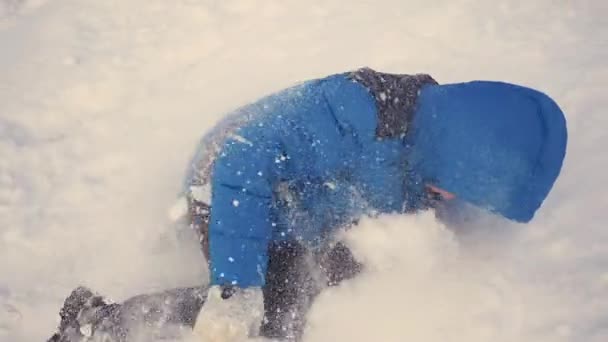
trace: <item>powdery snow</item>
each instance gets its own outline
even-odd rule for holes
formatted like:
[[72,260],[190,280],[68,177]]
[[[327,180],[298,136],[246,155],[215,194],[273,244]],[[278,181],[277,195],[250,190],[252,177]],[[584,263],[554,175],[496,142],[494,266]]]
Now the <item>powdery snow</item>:
[[39,341],[51,335],[58,321],[57,311],[70,290],[81,283],[119,300],[142,292],[200,283],[205,276],[196,241],[178,241],[165,214],[173,203],[187,162],[199,137],[229,109],[302,80],[365,66],[388,72],[428,72],[441,83],[479,79],[504,80],[543,89],[555,98],[567,114],[571,139],[563,175],[533,224],[522,227],[494,221],[476,229],[465,238],[442,227],[429,213],[412,217],[387,217],[365,221],[347,237],[360,257],[370,266],[362,277],[323,294],[312,310],[306,342],[331,341],[604,341],[608,339],[608,236],[606,207],[608,125],[606,87],[608,83],[608,5],[603,1],[557,2],[553,1],[411,0],[346,1],[342,0],[278,1],[230,0],[53,0],[0,0],[0,273],[0,341]]

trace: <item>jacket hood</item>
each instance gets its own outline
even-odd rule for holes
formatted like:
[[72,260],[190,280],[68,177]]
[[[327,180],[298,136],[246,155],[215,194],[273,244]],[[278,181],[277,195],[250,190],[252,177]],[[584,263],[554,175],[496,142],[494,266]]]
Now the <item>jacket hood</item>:
[[409,159],[412,167],[425,182],[434,184],[457,195],[461,199],[499,214],[509,219],[521,222],[529,222],[547,196],[560,172],[565,154],[567,139],[566,123],[563,112],[550,97],[536,90],[506,83],[485,81],[442,85],[429,85],[421,89],[411,128],[410,142],[411,148]]

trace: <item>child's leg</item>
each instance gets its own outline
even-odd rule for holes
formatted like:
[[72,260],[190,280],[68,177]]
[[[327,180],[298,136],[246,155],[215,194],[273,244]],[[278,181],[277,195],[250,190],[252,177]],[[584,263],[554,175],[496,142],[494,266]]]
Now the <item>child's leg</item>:
[[363,265],[357,261],[348,247],[344,243],[338,242],[328,246],[328,248],[318,256],[317,261],[319,265],[326,277],[328,286],[334,286],[345,280],[351,279],[360,273],[363,267]]
[[305,323],[305,316],[313,299],[320,290],[310,252],[297,242],[281,242],[272,244],[269,249],[269,261],[264,292],[265,317],[261,329],[261,336],[289,340],[298,340],[302,333]]
[[77,287],[66,299],[60,313],[61,320],[57,332],[47,342],[72,342],[88,340],[93,337],[99,339],[119,342],[126,341],[146,340],[145,337],[165,337],[177,338],[191,329],[202,306],[206,297],[207,287],[178,288],[157,293],[135,296],[119,304],[110,304],[101,296],[84,287]]
[[197,236],[203,253],[208,263],[209,260],[209,238],[208,234],[210,210],[210,206],[204,202],[198,201],[193,198],[188,198],[188,218],[191,230],[192,228]]
[[300,340],[306,321],[306,316],[315,298],[324,287],[337,285],[342,281],[356,276],[362,270],[362,265],[356,261],[349,249],[342,243],[333,244],[315,257],[312,253],[297,242],[273,243],[269,249],[269,262],[264,291],[265,319],[261,330],[261,336],[291,340]]

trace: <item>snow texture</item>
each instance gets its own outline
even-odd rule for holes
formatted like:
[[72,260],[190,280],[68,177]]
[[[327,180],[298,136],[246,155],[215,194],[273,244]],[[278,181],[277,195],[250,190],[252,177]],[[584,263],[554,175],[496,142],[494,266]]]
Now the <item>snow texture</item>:
[[412,217],[386,217],[365,221],[347,237],[359,257],[369,265],[362,277],[324,293],[311,311],[305,341],[575,341],[596,342],[608,340],[608,250],[607,209],[608,125],[606,87],[608,83],[608,3],[600,0],[567,1],[399,0],[357,1],[332,0],[288,1],[221,0],[53,0],[0,0],[0,275],[0,341],[41,341],[53,333],[62,301],[77,284],[88,285],[118,301],[140,293],[200,283],[206,276],[195,238],[176,238],[166,213],[179,190],[184,170],[199,137],[230,109],[300,81],[365,66],[386,72],[429,73],[441,83],[478,79],[503,80],[542,89],[554,97],[567,114],[571,139],[562,176],[534,222],[524,227],[494,221],[459,233],[445,229],[428,213]]

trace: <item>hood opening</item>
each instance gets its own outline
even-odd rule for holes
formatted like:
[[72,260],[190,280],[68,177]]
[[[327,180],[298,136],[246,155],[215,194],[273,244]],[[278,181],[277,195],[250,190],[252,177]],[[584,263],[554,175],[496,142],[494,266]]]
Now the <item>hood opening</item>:
[[484,81],[443,85],[428,85],[421,90],[412,124],[410,162],[412,167],[425,181],[455,194],[465,201],[519,222],[529,222],[548,194],[560,172],[565,154],[567,139],[566,123],[563,113],[554,101],[544,94],[535,90],[507,83]]

